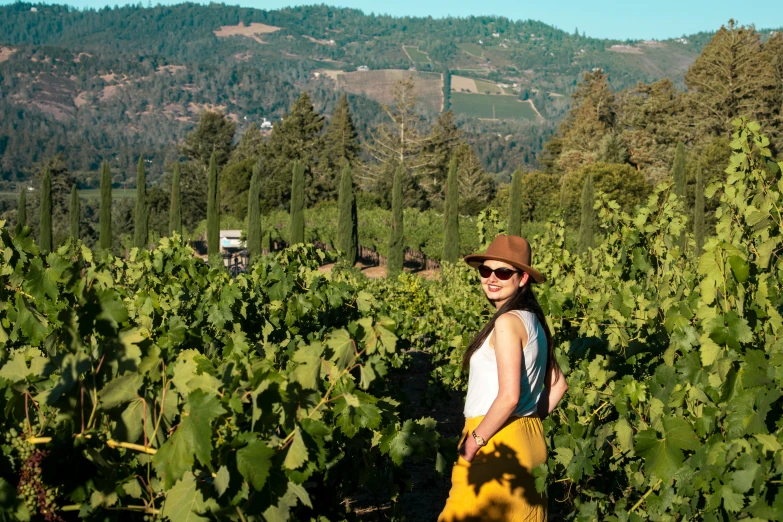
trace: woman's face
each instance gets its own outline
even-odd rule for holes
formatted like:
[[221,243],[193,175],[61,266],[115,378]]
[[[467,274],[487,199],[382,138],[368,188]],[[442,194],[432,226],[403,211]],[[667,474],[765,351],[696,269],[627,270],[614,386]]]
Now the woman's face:
[[[501,306],[516,292],[517,288],[524,286],[530,277],[526,272],[518,272],[514,274],[508,280],[500,280],[494,272],[487,278],[481,277],[481,284],[484,291],[489,300],[493,302],[498,309]],[[498,260],[487,260],[482,263],[492,269],[505,268],[513,270],[518,270],[511,265]]]

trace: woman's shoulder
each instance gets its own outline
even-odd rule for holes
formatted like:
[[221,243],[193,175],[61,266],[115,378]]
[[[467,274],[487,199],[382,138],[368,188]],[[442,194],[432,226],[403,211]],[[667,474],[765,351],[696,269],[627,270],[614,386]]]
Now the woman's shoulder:
[[511,310],[501,315],[496,319],[495,328],[507,329],[518,330],[516,329],[526,330],[526,324],[520,312],[525,313],[521,310]]

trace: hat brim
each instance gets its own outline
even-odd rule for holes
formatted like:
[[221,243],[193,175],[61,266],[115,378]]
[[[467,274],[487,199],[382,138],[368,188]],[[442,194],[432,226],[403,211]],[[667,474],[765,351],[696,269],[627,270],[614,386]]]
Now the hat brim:
[[542,283],[546,281],[545,276],[533,268],[529,266],[511,259],[498,256],[492,256],[484,254],[472,254],[464,257],[464,261],[473,268],[476,268],[487,260],[494,260],[506,263],[528,273],[535,283]]

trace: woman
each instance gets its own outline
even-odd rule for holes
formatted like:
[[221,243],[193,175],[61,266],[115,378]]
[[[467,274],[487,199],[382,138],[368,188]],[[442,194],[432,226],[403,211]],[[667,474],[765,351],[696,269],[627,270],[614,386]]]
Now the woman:
[[541,308],[532,291],[531,284],[544,282],[544,276],[531,267],[530,244],[523,237],[499,235],[490,245],[485,254],[466,255],[465,262],[479,270],[483,292],[498,310],[466,350],[462,365],[470,368],[468,388],[464,412],[466,419],[459,448],[459,457],[452,473],[452,486],[445,508],[438,518],[438,522],[495,521],[542,521],[547,518],[546,497],[536,491],[532,471],[539,464],[546,463],[546,448],[541,421],[554,409],[567,389],[565,379],[554,357],[552,339]]

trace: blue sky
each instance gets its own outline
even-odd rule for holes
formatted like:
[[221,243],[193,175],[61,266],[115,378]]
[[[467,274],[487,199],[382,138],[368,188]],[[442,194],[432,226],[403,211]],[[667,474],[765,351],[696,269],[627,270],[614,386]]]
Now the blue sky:
[[[304,1],[288,0],[229,0],[224,3],[266,9],[274,9],[286,6],[318,3],[359,8],[366,12],[384,13],[399,16],[435,16],[501,15],[514,19],[537,19],[570,32],[576,28],[590,36],[602,38],[663,39],[703,31],[715,30],[732,18],[745,25],[753,24],[758,28],[783,27],[783,0],[766,0],[754,8],[735,0],[580,0],[537,1],[515,0],[319,0]],[[79,7],[94,7],[139,2],[90,0],[72,0],[65,3]],[[179,3],[164,0],[159,3]],[[0,0],[4,4],[10,1]]]

